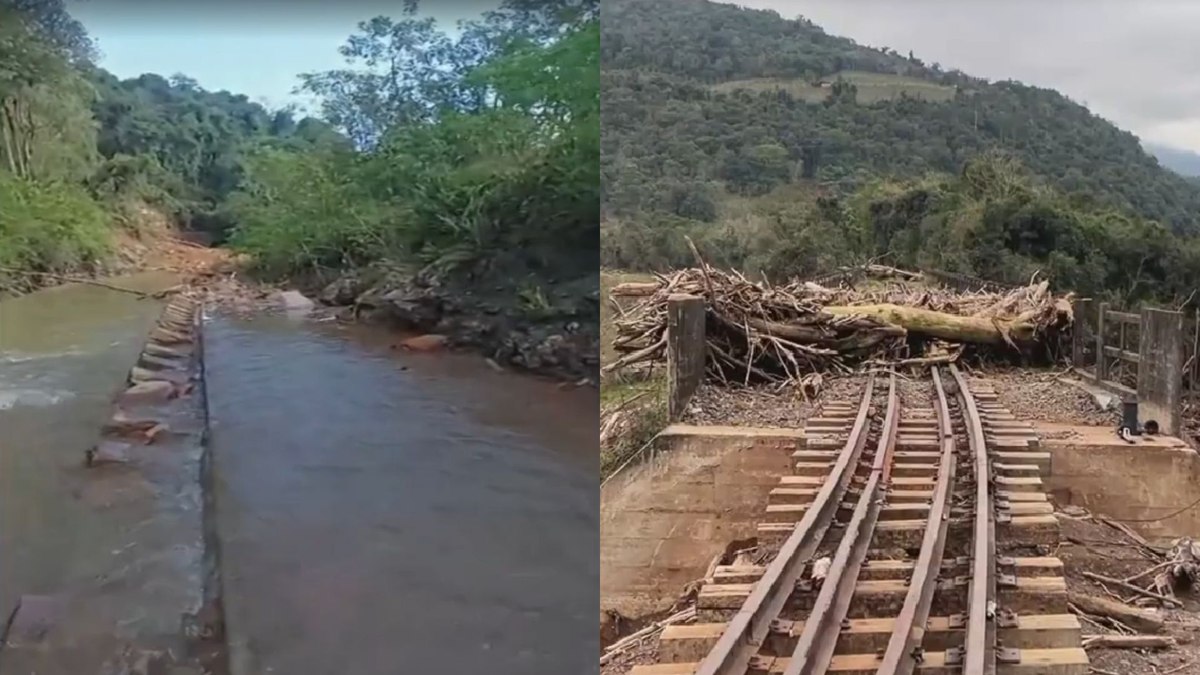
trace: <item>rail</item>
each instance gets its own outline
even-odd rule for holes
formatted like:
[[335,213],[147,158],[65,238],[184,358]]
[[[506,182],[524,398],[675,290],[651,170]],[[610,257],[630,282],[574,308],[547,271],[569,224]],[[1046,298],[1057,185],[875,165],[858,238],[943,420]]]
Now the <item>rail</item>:
[[933,366],[932,374],[936,397],[934,401],[940,440],[940,451],[937,479],[921,545],[905,599],[877,672],[881,675],[910,675],[922,659],[922,647],[946,542],[949,522],[949,498],[954,484],[956,464],[955,458],[956,444],[948,404],[939,369]]
[[772,622],[779,617],[804,570],[832,521],[849,484],[866,442],[868,421],[875,380],[873,374],[868,380],[853,426],[829,476],[824,482],[803,517],[783,544],[778,554],[768,566],[750,596],[730,621],[712,649],[698,667],[694,675],[743,675],[769,633]]
[[866,557],[889,483],[899,420],[899,409],[895,374],[889,377],[887,405],[883,426],[875,451],[870,473],[857,501],[853,514],[834,556],[829,570],[803,629],[784,675],[822,675],[827,672],[837,644],[838,637],[847,614],[862,564]]
[[954,364],[950,364],[949,370],[957,385],[970,450],[974,459],[975,473],[975,487],[970,586],[968,596],[966,633],[963,650],[963,675],[992,675],[996,669],[996,645],[995,622],[989,620],[989,610],[995,607],[996,591],[994,502],[991,486],[990,468],[981,418],[975,401],[969,389],[967,380]]

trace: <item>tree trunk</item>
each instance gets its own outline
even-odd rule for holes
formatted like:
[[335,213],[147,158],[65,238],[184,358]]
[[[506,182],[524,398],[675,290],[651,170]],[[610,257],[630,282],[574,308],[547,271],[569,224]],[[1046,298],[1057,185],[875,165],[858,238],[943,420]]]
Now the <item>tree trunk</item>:
[[1126,604],[1105,598],[1071,592],[1068,596],[1069,602],[1077,607],[1082,612],[1116,619],[1133,629],[1146,633],[1160,633],[1164,627],[1164,621],[1158,613],[1131,606]]
[[1036,326],[1026,322],[998,319],[961,316],[923,309],[892,304],[854,306],[826,306],[822,311],[835,316],[859,315],[871,318],[883,323],[903,328],[910,333],[925,335],[955,342],[995,344],[1033,342]]

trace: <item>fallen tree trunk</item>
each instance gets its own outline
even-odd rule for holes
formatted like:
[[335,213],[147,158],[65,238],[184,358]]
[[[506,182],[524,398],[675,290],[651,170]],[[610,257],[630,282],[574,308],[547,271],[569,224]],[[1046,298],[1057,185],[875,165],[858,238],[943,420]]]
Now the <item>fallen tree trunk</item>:
[[919,308],[892,304],[876,304],[852,306],[825,306],[821,311],[836,316],[865,316],[880,322],[902,328],[911,333],[920,334],[955,342],[965,342],[989,344],[1026,343],[1034,341],[1036,328],[1032,323],[956,315]]
[[656,282],[623,282],[614,286],[611,291],[611,295],[618,297],[639,297],[652,296],[658,289],[660,285]]
[[1096,597],[1075,592],[1069,592],[1068,597],[1069,602],[1083,612],[1115,619],[1136,630],[1146,633],[1158,633],[1163,631],[1164,621],[1157,613],[1135,607],[1119,602],[1105,598]]

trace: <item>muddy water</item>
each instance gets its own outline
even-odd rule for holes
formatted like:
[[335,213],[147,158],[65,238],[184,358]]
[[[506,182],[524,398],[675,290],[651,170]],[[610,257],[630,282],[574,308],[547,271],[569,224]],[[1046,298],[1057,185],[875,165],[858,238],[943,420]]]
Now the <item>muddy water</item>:
[[[103,549],[119,538],[120,514],[114,513],[111,522],[101,518],[78,496],[83,482],[82,460],[84,449],[96,441],[98,430],[110,411],[111,398],[134,360],[146,333],[162,308],[158,302],[91,286],[66,286],[0,302],[0,613],[6,620],[20,594],[52,593],[90,582],[105,562],[83,553]],[[166,274],[150,274],[118,280],[125,287],[153,290],[174,284],[175,278]]]
[[560,674],[596,672],[598,590],[597,401],[594,390],[565,391],[539,380],[495,372],[476,357],[400,355],[378,337],[278,318],[241,322],[214,318],[205,330],[227,621],[236,672],[299,675],[426,673]]

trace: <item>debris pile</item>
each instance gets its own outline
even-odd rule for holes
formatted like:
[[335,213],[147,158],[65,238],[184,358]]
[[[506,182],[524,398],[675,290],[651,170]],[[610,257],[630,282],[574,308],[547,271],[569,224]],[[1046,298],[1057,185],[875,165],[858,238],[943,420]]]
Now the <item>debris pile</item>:
[[[811,282],[795,281],[782,285],[752,282],[736,271],[723,271],[704,265],[657,276],[654,282],[621,284],[612,289],[616,331],[613,346],[621,356],[603,369],[607,372],[665,358],[668,297],[677,293],[703,297],[706,307],[706,343],[709,376],[721,382],[804,382],[806,376],[824,372],[851,372],[863,366],[932,364],[955,361],[967,348],[980,352],[1019,354],[1053,343],[1072,322],[1070,297],[1054,297],[1045,280],[1006,292],[964,292],[924,285],[919,278],[894,275],[900,281],[876,282],[861,290],[846,284],[834,289]],[[623,310],[616,298],[637,300]]]

